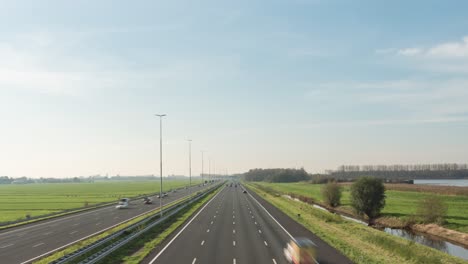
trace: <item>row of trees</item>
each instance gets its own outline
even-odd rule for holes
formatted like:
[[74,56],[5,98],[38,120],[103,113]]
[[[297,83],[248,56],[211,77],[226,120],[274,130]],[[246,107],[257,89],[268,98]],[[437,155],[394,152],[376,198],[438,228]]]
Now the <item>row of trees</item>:
[[[351,195],[351,204],[357,214],[362,216],[366,216],[369,220],[369,225],[373,224],[375,218],[379,216],[385,205],[385,201],[386,197],[385,192],[385,188],[382,180],[371,177],[362,177],[351,185],[350,193]],[[417,214],[414,218],[419,218],[420,222],[427,223],[436,223],[441,224],[445,221],[445,217],[448,209],[447,205],[442,201],[440,197],[434,196],[427,196],[419,202],[417,209]],[[340,205],[342,193],[342,187],[334,181],[329,181],[322,189],[322,194],[324,201],[328,206],[335,207]]]
[[243,179],[247,181],[257,181],[278,182],[296,182],[301,181],[310,180],[309,174],[302,168],[300,169],[252,169],[247,172],[243,174]]
[[468,164],[420,164],[418,165],[368,165],[364,166],[352,165],[345,165],[341,166],[335,171],[329,171],[327,176],[340,180],[346,180],[355,179],[365,175],[388,180],[401,180],[424,179],[459,179],[468,178]]
[[79,177],[69,178],[43,178],[35,179],[24,177],[25,176],[16,178],[5,176],[0,176],[0,184],[22,184],[43,183],[66,183],[81,182],[85,182],[89,180],[78,178]]
[[468,164],[445,163],[443,164],[410,164],[378,165],[343,165],[339,166],[335,172],[346,172],[373,171],[371,172],[380,171],[447,171],[468,170]]

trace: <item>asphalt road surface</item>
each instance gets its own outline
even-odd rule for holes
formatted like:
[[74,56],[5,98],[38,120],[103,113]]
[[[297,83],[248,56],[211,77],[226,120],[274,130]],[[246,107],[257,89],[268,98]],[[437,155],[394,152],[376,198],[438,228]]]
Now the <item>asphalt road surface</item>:
[[173,234],[164,244],[157,247],[143,262],[152,264],[175,263],[202,264],[231,263],[235,264],[254,263],[286,263],[283,253],[283,249],[292,237],[308,237],[318,245],[318,263],[352,263],[347,258],[276,208],[259,197],[255,194],[243,193],[243,187],[232,187],[225,187],[192,217],[189,222]]
[[[43,221],[0,231],[0,263],[6,263],[10,264],[21,263],[28,263],[38,257],[59,248],[118,224],[139,215],[159,208],[159,199],[153,197],[153,204],[149,205],[145,205],[141,199],[130,202],[130,207],[123,209],[115,209],[115,203],[114,205]],[[163,205],[189,195],[191,189],[181,189],[173,193],[169,193],[168,197],[163,199]],[[195,192],[205,188],[211,187],[213,185],[209,185],[202,187],[196,186],[192,187],[192,191]]]

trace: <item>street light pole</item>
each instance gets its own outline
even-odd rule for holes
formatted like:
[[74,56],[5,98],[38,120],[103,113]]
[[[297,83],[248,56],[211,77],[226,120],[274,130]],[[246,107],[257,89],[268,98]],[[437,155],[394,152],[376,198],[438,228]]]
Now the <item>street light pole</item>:
[[192,194],[191,175],[191,141],[193,140],[189,139],[187,140],[189,144],[189,182],[190,194],[190,198]]
[[160,194],[159,198],[160,202],[160,215],[162,219],[163,213],[162,202],[163,196],[162,192],[163,188],[162,183],[162,145],[162,117],[166,116],[166,114],[155,114],[156,117],[157,115],[160,119]]
[[202,182],[202,186],[204,186],[204,182],[203,178],[204,174],[204,151],[201,151],[202,157],[202,170],[201,174]]

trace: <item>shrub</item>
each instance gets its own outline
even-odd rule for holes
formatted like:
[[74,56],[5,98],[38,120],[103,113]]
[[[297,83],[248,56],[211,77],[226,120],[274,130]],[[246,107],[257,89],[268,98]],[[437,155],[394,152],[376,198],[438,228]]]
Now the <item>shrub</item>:
[[385,188],[383,183],[381,179],[379,179],[368,177],[362,177],[351,186],[351,204],[357,213],[361,215],[366,215],[369,219],[369,225],[373,225],[373,220],[378,216],[385,205]]
[[342,190],[340,186],[335,182],[330,181],[325,185],[322,188],[322,195],[325,203],[331,207],[335,207],[340,205],[341,196],[342,194]]
[[442,224],[444,223],[448,208],[441,198],[434,195],[431,195],[420,201],[417,211],[418,214],[421,218],[422,222],[427,223],[433,223]]

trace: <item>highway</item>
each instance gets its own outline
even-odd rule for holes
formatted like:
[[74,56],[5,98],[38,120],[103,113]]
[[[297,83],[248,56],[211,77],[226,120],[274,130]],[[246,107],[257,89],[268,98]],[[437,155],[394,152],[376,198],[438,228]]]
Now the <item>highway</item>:
[[[119,224],[134,217],[159,208],[159,199],[153,197],[153,204],[149,205],[145,205],[141,199],[130,202],[130,207],[123,209],[115,209],[115,204],[110,206],[42,221],[26,225],[0,231],[0,263],[6,263],[10,264],[19,263],[28,263],[43,255],[106,229]],[[173,193],[169,193],[168,197],[163,199],[163,205],[189,195],[191,189],[181,189]],[[209,185],[204,187],[195,186],[191,188],[194,193],[205,188],[213,186]]]
[[164,244],[157,247],[143,262],[151,264],[176,263],[186,263],[190,264],[203,263],[231,263],[235,264],[254,263],[286,263],[283,253],[283,249],[292,237],[308,237],[317,245],[318,251],[317,262],[322,263],[353,263],[335,249],[331,247],[309,231],[276,208],[262,199],[257,194],[243,193],[243,187],[232,187],[225,187],[192,217],[189,222],[173,234]]

